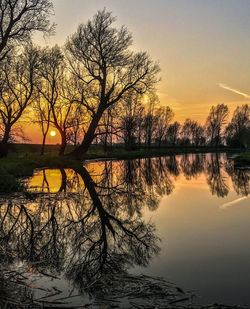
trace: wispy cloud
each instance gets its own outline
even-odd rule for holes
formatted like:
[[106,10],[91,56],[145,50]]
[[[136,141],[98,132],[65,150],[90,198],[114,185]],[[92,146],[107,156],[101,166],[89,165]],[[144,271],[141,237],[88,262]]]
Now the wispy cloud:
[[243,200],[247,199],[249,196],[246,196],[239,198],[230,202],[222,204],[219,208],[221,209],[225,209],[238,203],[242,201]]
[[250,97],[250,95],[247,94],[231,87],[230,87],[223,83],[219,83],[218,86],[224,89],[232,92],[242,96],[245,98],[249,99]]

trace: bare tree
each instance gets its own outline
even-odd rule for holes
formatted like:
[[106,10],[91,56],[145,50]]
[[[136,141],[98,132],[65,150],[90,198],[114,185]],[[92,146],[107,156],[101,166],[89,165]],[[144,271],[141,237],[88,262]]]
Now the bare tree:
[[75,117],[72,113],[74,104],[76,103],[74,92],[75,88],[74,81],[70,76],[67,76],[65,63],[63,54],[58,46],[56,46],[51,49],[45,48],[41,53],[41,61],[39,70],[40,82],[38,85],[38,90],[45,100],[49,103],[51,111],[51,124],[57,129],[60,134],[61,138],[61,146],[59,151],[59,155],[63,155],[67,144],[67,131],[72,125],[71,117]]
[[136,142],[137,136],[139,141],[140,137],[139,136],[141,133],[139,130],[140,122],[141,124],[140,117],[143,109],[142,101],[143,97],[138,93],[133,91],[129,91],[122,100],[121,105],[123,109],[120,113],[120,118],[121,136],[125,144],[125,148],[129,150],[136,148]]
[[184,124],[182,128],[182,132],[181,132],[184,142],[192,145],[197,147],[205,143],[204,130],[202,126],[196,121],[192,120],[188,118],[189,119],[186,119]]
[[129,50],[132,40],[131,35],[124,26],[119,29],[111,27],[115,20],[110,13],[104,9],[96,14],[93,19],[85,24],[80,25],[77,31],[68,41],[66,46],[69,53],[69,59],[73,73],[82,81],[82,89],[88,87],[89,95],[83,97],[82,103],[91,115],[91,121],[88,128],[81,145],[74,150],[71,154],[75,156],[82,156],[88,149],[95,137],[97,127],[104,111],[121,100],[125,93],[131,89],[140,93],[144,93],[152,88],[158,80],[156,76],[159,71],[159,66],[151,60],[147,53],[143,52],[138,53],[134,53]]
[[[247,146],[246,136],[247,138],[247,135],[249,140],[250,122],[250,107],[246,104],[240,107],[238,106],[234,112],[233,115],[231,122],[228,125],[226,129],[226,139],[227,143],[231,146],[241,147],[242,146]],[[248,144],[250,143],[248,140]]]
[[147,107],[145,113],[143,123],[143,129],[144,141],[147,148],[150,148],[154,137],[154,134],[156,130],[157,120],[157,116],[156,118],[155,113],[156,105],[160,104],[159,103],[159,99],[158,97],[155,93],[151,93],[148,97]]
[[172,109],[168,106],[164,107],[161,107],[156,110],[156,116],[157,120],[156,129],[156,141],[158,142],[158,146],[160,147],[164,138],[166,141],[166,136],[168,127],[174,116]]
[[217,147],[222,141],[222,130],[228,116],[228,107],[224,104],[219,104],[216,106],[212,106],[211,110],[206,122],[207,128],[207,133],[210,144],[215,146]]
[[12,48],[13,44],[22,42],[26,42],[30,40],[31,36],[34,31],[41,31],[45,33],[49,33],[53,32],[54,25],[50,26],[49,17],[52,13],[52,2],[49,0],[1,0],[0,3],[0,61],[4,59]]
[[180,128],[181,126],[179,122],[176,121],[172,124],[170,124],[167,130],[167,142],[174,146],[176,145],[180,131]]
[[86,120],[84,116],[85,116],[83,109],[81,105],[74,105],[72,112],[71,110],[72,118],[71,116],[68,122],[69,124],[69,128],[67,132],[67,141],[71,143],[75,146],[80,143],[81,140],[84,133],[84,125],[85,125],[87,120]]
[[5,61],[1,72],[0,87],[0,115],[4,133],[0,145],[0,156],[6,156],[8,153],[8,143],[13,126],[14,126],[23,114],[26,109],[33,101],[35,97],[34,92],[34,85],[36,82],[36,71],[38,64],[38,51],[29,45],[25,49],[23,53],[14,59]]
[[33,107],[35,114],[35,121],[32,121],[40,126],[42,132],[43,140],[42,138],[41,155],[45,154],[44,153],[45,145],[47,135],[50,127],[51,109],[50,104],[45,100],[38,97],[35,103],[34,103]]

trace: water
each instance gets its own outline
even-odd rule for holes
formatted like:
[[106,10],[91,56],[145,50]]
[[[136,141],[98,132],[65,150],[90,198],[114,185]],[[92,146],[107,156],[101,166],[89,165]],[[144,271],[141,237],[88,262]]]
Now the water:
[[[177,156],[127,161],[110,161],[89,163],[84,167],[76,170],[64,169],[52,170],[46,169],[35,171],[34,176],[27,181],[30,194],[23,196],[14,196],[2,200],[0,219],[0,246],[5,249],[0,257],[5,267],[17,268],[21,263],[32,280],[36,277],[36,285],[52,288],[56,285],[61,292],[60,297],[74,294],[73,304],[87,303],[91,297],[97,298],[95,286],[101,273],[113,277],[123,272],[134,274],[141,273],[152,276],[162,276],[184,289],[193,290],[199,295],[198,303],[250,304],[250,248],[249,244],[250,226],[250,170],[235,170],[232,161],[224,154],[190,154]],[[89,294],[81,297],[81,291],[91,283]],[[42,271],[53,276],[48,278],[40,275]],[[41,297],[41,290],[35,290],[35,297]]]

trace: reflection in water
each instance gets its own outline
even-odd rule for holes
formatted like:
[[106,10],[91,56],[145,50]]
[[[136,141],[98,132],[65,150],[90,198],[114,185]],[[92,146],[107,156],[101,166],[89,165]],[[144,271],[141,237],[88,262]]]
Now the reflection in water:
[[24,262],[31,268],[39,270],[45,269],[53,274],[60,274],[69,280],[82,292],[87,292],[92,296],[106,294],[107,285],[103,291],[99,281],[108,279],[116,274],[127,273],[129,268],[135,265],[147,266],[152,258],[159,252],[159,240],[153,223],[144,221],[142,213],[145,207],[150,211],[155,211],[164,195],[169,195],[174,191],[176,182],[181,181],[180,174],[184,175],[186,179],[191,180],[204,173],[211,193],[224,198],[229,192],[229,179],[238,195],[248,196],[249,192],[250,171],[234,170],[232,163],[226,159],[225,155],[214,154],[204,155],[188,155],[115,162],[111,161],[91,163],[84,167],[73,170],[66,169],[54,170],[44,169],[36,172],[34,176],[29,182],[30,191],[33,192],[29,198],[12,198],[2,201],[0,212],[0,260],[2,265],[12,265],[20,261]]
[[[152,210],[156,209],[162,196],[171,194],[174,190],[175,184],[182,180],[178,178],[182,173],[187,180],[195,179],[202,174],[206,175],[207,183],[212,194],[221,197],[227,196],[229,192],[229,180],[233,183],[234,190],[237,194],[247,196],[250,191],[250,170],[234,169],[233,162],[227,159],[225,154],[211,153],[213,154],[188,154],[168,157],[150,158],[127,161],[117,161],[96,162],[88,164],[87,168],[90,173],[92,178],[105,186],[106,190],[110,190],[126,202],[127,206],[132,212],[140,210],[145,205]],[[84,185],[83,179],[79,176],[77,171],[61,169],[62,170],[48,170],[44,169],[35,173],[29,184],[30,191],[49,192],[82,192]],[[108,199],[111,194],[107,194],[106,203]],[[97,188],[101,188],[99,183]],[[112,200],[110,206],[112,207]]]
[[[159,240],[155,233],[155,226],[151,223],[145,223],[139,213],[143,203],[142,195],[146,197],[147,193],[141,187],[135,190],[131,190],[131,184],[112,177],[111,166],[106,163],[102,174],[92,177],[85,167],[72,171],[60,170],[61,178],[61,183],[58,189],[58,193],[74,190],[77,194],[67,196],[53,195],[39,196],[34,200],[17,200],[13,199],[2,203],[0,217],[0,246],[5,249],[1,253],[1,263],[6,265],[13,263],[18,260],[25,261],[29,267],[49,270],[53,273],[63,273],[81,292],[89,286],[89,294],[101,293],[98,279],[108,277],[114,274],[126,273],[129,266],[134,265],[147,266],[152,256],[158,253],[159,249],[158,244]],[[49,179],[43,169],[42,190],[50,191]],[[150,209],[153,198],[147,199]],[[155,201],[153,207],[157,207]]]

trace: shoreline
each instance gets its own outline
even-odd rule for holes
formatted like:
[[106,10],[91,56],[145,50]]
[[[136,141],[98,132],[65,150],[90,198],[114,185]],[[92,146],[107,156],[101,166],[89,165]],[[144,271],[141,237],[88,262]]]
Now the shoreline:
[[[8,157],[0,159],[0,187],[0,193],[20,192],[25,190],[24,186],[19,180],[25,177],[31,177],[36,168],[76,168],[82,165],[86,162],[92,162],[110,160],[128,160],[166,156],[189,154],[208,153],[220,153],[224,152],[230,154],[240,154],[236,156],[232,156],[236,167],[242,167],[250,164],[250,158],[249,153],[242,153],[243,150],[225,147],[216,148],[210,147],[177,147],[173,148],[169,147],[165,148],[158,148],[131,150],[126,150],[120,147],[116,147],[111,150],[104,152],[102,148],[95,146],[91,147],[87,154],[85,154],[81,160],[66,155],[59,157],[56,151],[58,147],[57,145],[49,145],[48,150],[43,156],[40,155],[39,150],[39,145],[22,144],[13,145],[14,151],[11,152]],[[246,161],[244,154],[249,155],[249,161]],[[71,151],[72,147],[70,145],[68,151]]]

